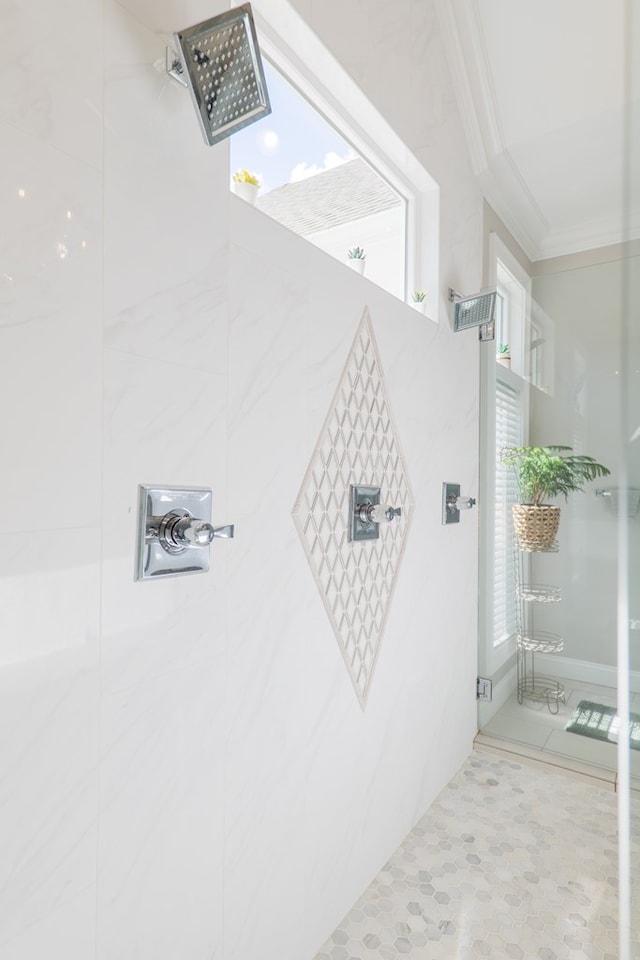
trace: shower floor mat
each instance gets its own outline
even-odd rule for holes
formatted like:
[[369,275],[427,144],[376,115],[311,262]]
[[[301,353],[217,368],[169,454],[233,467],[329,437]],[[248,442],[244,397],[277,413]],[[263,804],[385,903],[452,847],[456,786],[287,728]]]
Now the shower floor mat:
[[[586,700],[582,700],[578,704],[565,728],[566,731],[578,734],[589,738],[612,743],[617,743],[620,726],[620,721],[615,707],[607,706]],[[632,749],[640,750],[640,715],[632,713],[629,717],[629,742]]]

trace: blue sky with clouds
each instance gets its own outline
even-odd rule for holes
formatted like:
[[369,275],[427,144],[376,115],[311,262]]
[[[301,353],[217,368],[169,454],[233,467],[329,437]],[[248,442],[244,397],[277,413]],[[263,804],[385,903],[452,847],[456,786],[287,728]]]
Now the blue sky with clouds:
[[259,176],[264,193],[294,179],[301,179],[353,156],[350,147],[336,132],[269,63],[264,62],[265,76],[273,113],[232,135],[230,142],[230,164],[231,174],[241,167]]

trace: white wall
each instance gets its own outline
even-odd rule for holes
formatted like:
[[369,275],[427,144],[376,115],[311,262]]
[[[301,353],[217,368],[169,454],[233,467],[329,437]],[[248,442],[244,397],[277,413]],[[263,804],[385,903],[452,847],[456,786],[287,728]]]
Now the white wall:
[[[630,423],[637,411],[638,377],[635,367],[625,371],[619,319],[628,309],[633,318],[637,313],[640,294],[637,283],[638,269],[631,266],[628,275],[636,280],[628,301],[622,299],[625,286],[624,260],[609,258],[604,250],[600,261],[581,267],[575,258],[565,267],[563,260],[543,264],[544,274],[534,279],[533,292],[536,309],[540,309],[554,331],[554,382],[551,396],[533,389],[531,407],[531,442],[568,444],[577,452],[589,454],[611,469],[612,475],[589,484],[585,493],[573,494],[562,506],[559,555],[538,559],[539,576],[544,582],[559,583],[564,594],[562,603],[540,613],[539,625],[563,635],[565,659],[613,668],[616,663],[617,582],[617,532],[615,507],[594,493],[597,488],[616,488],[620,481],[622,394],[621,382],[627,371],[634,400],[629,402]],[[623,448],[629,464],[629,485],[640,489],[640,460],[636,443],[627,447]],[[640,515],[629,521],[631,557],[637,557],[640,541]],[[637,579],[631,578],[631,618],[640,607],[640,594]],[[631,633],[631,669],[640,669],[640,655]],[[613,672],[600,670],[601,682],[616,683]],[[598,673],[592,668],[589,677],[596,680]],[[639,263],[637,257],[626,264]]]
[[359,246],[366,251],[365,273],[368,278],[400,299],[404,299],[404,259],[403,255],[405,231],[405,215],[403,207],[399,206],[362,218],[309,234],[306,239],[344,264],[347,252],[353,246]]
[[[0,348],[3,357],[0,564],[0,944],[3,960],[175,960],[309,958],[468,753],[475,729],[477,523],[471,514],[455,527],[440,526],[440,481],[456,480],[472,495],[477,486],[477,341],[438,326],[230,195],[226,146],[204,147],[188,95],[152,65],[164,56],[166,32],[201,20],[225,6],[199,0],[68,0],[61,15],[47,0],[15,0],[3,25],[7,58],[0,95],[3,183]],[[364,307],[369,307],[415,498],[415,514],[366,712],[356,698],[290,516],[294,500]],[[333,0],[302,10],[441,184],[442,284],[473,290],[479,282],[481,203],[472,181],[432,3],[370,3],[367,18],[343,17]],[[236,523],[236,540],[215,545],[209,575],[146,583],[133,583],[136,492],[138,482],[209,485],[214,489],[214,521]],[[383,49],[399,88],[418,80],[426,98],[409,125],[407,97],[392,96],[375,52]],[[409,52],[395,27],[406,13],[415,27]]]

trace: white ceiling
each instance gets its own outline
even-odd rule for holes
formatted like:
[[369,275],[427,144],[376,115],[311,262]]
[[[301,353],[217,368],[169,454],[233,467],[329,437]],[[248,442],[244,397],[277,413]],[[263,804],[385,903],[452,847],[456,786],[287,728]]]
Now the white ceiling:
[[[606,245],[640,235],[640,189],[629,190],[629,180],[640,176],[640,16],[636,16],[631,35],[624,11],[637,0],[480,0],[441,0],[441,10],[458,95],[475,170],[487,198],[533,260]],[[629,130],[635,131],[635,141],[630,141]]]

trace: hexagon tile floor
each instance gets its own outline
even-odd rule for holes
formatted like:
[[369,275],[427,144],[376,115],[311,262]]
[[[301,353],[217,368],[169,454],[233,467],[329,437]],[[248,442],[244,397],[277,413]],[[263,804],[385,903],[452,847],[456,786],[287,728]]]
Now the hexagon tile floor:
[[[588,779],[475,750],[318,953],[315,960],[477,960],[485,957],[495,960],[618,960],[616,794]],[[640,818],[634,813],[632,863],[637,864],[640,851]],[[638,910],[636,901],[633,921],[637,930]]]

